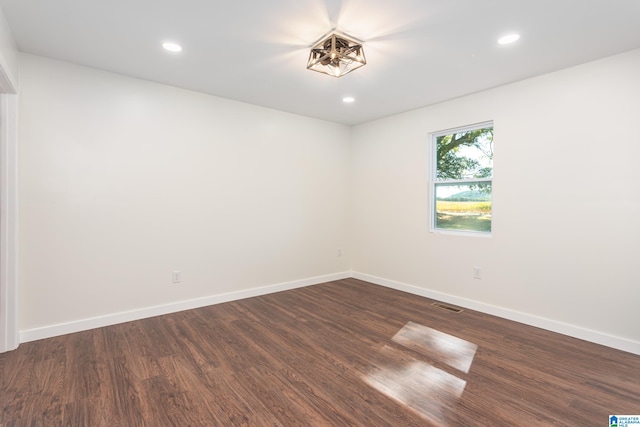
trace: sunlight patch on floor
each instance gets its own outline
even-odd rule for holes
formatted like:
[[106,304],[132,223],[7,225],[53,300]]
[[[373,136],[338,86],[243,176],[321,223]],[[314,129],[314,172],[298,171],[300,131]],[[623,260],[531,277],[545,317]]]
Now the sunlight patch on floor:
[[372,361],[374,367],[370,373],[364,376],[364,381],[382,393],[410,409],[429,421],[441,426],[447,426],[447,415],[462,395],[467,383],[458,376],[468,373],[478,348],[475,344],[437,330],[413,322],[409,322],[392,337],[391,341],[421,354],[434,361],[451,367],[460,372],[455,374],[445,371],[415,357],[407,351],[386,345],[378,352]]

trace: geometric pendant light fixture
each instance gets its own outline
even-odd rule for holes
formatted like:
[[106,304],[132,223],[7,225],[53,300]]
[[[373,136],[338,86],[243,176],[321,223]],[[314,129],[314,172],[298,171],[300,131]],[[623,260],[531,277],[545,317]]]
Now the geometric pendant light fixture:
[[356,69],[365,65],[366,61],[362,44],[343,36],[334,33],[321,41],[312,48],[310,54],[307,66],[307,69],[330,75],[336,77],[341,77]]

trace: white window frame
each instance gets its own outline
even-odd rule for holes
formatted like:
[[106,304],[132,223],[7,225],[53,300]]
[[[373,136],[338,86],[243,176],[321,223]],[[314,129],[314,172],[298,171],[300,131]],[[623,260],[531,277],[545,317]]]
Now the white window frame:
[[[429,232],[434,233],[479,237],[491,237],[493,230],[493,181],[495,177],[493,173],[491,178],[480,178],[456,180],[437,180],[437,166],[436,162],[437,158],[437,137],[489,127],[494,127],[494,121],[486,121],[475,124],[452,128],[430,133],[429,150],[430,179],[429,184],[429,217],[430,223]],[[463,184],[486,182],[491,183],[491,204],[492,218],[491,231],[487,232],[470,230],[456,230],[436,228],[436,184],[443,184],[441,183],[465,185]]]

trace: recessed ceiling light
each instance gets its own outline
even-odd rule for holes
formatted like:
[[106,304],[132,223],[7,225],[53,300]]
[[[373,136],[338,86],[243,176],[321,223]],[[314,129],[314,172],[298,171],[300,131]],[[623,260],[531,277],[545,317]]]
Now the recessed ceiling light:
[[355,102],[355,98],[350,96],[346,96],[348,97],[345,97],[341,100],[345,103],[351,103]]
[[178,44],[171,42],[166,42],[162,44],[162,47],[166,50],[172,52],[180,52],[182,51],[182,47]]
[[502,37],[498,39],[498,44],[504,45],[513,43],[519,40],[521,35],[517,34],[510,34]]

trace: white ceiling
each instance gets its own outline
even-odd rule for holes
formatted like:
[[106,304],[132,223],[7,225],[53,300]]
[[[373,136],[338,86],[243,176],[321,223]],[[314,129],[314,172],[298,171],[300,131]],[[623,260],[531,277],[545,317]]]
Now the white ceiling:
[[[640,47],[640,0],[206,0],[0,0],[1,6],[21,51],[53,58],[258,105],[341,123],[356,124],[435,103]],[[368,65],[340,79],[306,70],[309,47],[333,28],[363,41]],[[501,46],[496,43],[498,36],[517,31],[523,37],[515,45]],[[171,54],[161,49],[161,43],[168,40],[180,43],[185,48],[181,54]],[[340,101],[346,94],[357,98],[354,104],[344,104]]]

